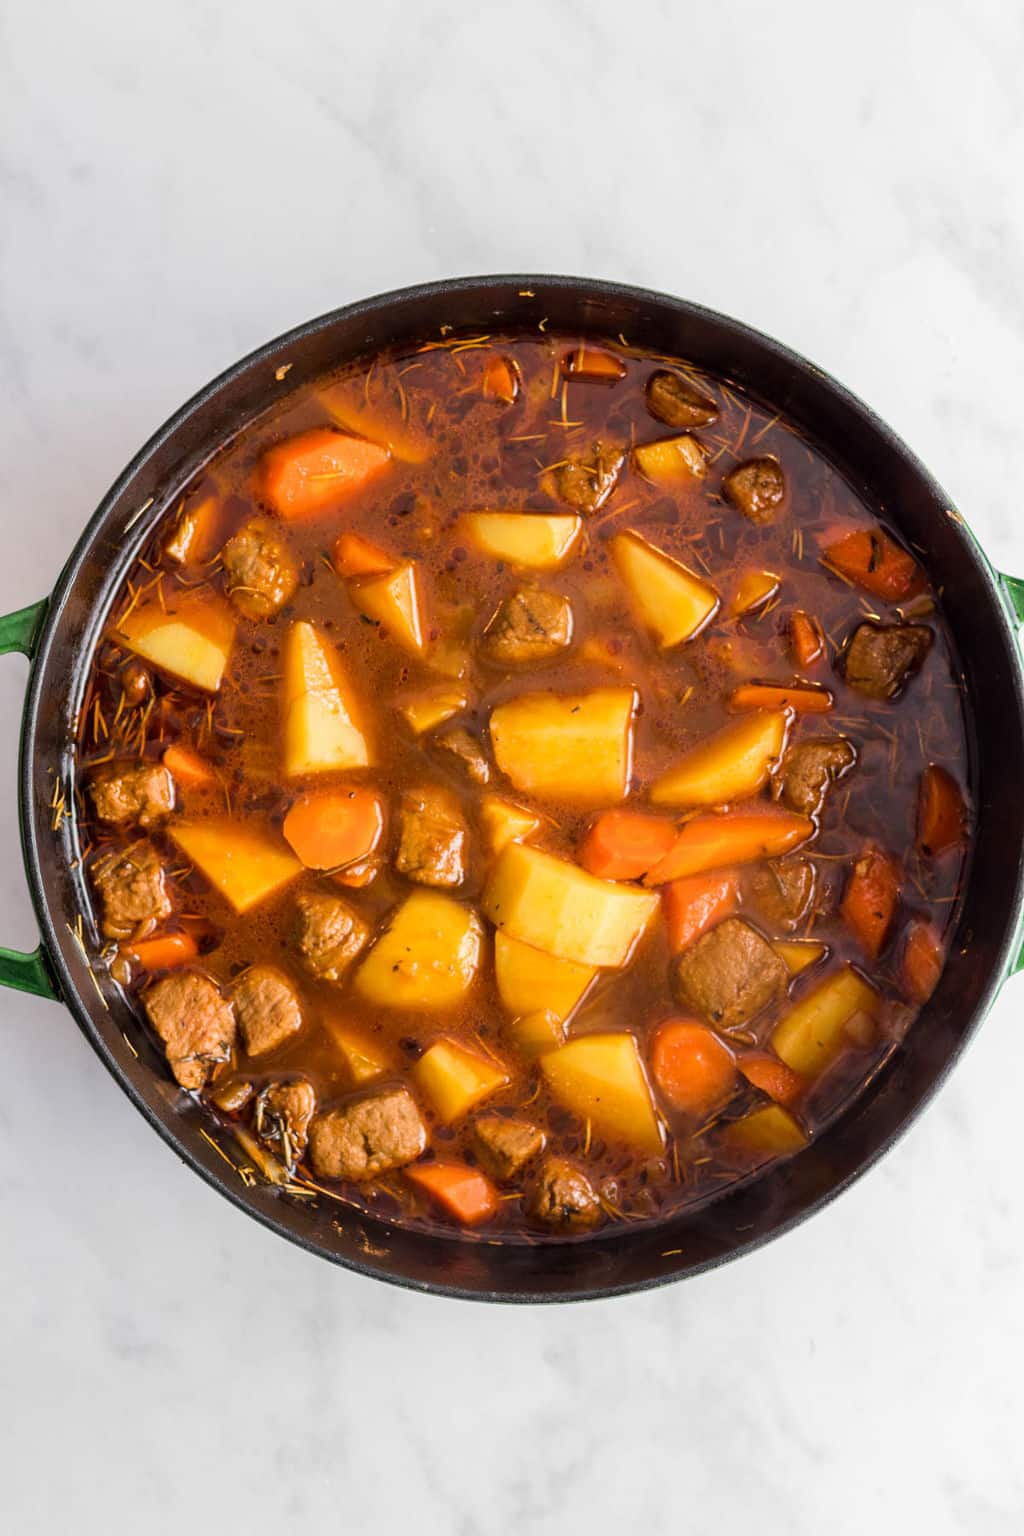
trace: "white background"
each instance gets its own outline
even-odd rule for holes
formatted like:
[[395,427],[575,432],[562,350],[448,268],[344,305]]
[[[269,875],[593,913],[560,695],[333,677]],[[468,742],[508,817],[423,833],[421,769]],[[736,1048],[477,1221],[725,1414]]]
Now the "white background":
[[[1024,574],[1020,495],[1024,240],[1024,11],[1010,1],[592,4],[284,3],[5,3],[0,19],[0,609],[41,597],[105,487],[143,439],[182,399],[241,353],[314,313],[394,285],[456,273],[565,270],[659,286],[738,315],[804,351],[870,401],[925,458],[1003,568]],[[419,1535],[692,1530],[798,1536],[927,1531],[930,1536],[1017,1536],[1023,1527],[1024,1218],[1019,1131],[1023,1058],[1019,983],[1010,985],[948,1089],[881,1167],[812,1223],[739,1266],[641,1298],[563,1309],[498,1310],[405,1294],[335,1271],[258,1229],[183,1169],[131,1109],[60,1007],[6,993],[0,1011],[0,1523],[12,1533],[237,1530],[415,1531]],[[0,668],[0,906],[6,943],[35,943],[15,833],[13,738],[25,667],[16,657]]]

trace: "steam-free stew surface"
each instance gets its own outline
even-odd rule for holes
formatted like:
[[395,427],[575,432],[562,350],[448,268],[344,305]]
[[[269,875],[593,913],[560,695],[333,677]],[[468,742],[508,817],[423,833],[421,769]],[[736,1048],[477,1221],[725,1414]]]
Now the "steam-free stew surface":
[[935,986],[953,921],[969,835],[964,728],[949,640],[925,571],[817,450],[774,413],[681,364],[633,354],[619,344],[537,335],[436,342],[293,392],[180,493],[133,570],[99,645],[80,717],[80,828],[103,960],[132,995],[182,1088],[199,1094],[237,1142],[236,1159],[295,1198],[342,1199],[392,1219],[506,1237],[575,1235],[671,1213],[804,1146],[886,1060]]

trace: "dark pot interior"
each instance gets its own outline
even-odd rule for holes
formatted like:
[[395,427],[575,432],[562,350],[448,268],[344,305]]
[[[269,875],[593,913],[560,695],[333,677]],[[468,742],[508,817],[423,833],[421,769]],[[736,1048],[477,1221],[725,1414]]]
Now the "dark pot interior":
[[[375,1277],[445,1293],[490,1300],[562,1300],[620,1293],[680,1278],[736,1256],[784,1230],[834,1196],[888,1147],[938,1085],[995,994],[1011,960],[1020,921],[1024,720],[1016,641],[991,571],[940,488],[882,422],[820,371],[768,339],[714,313],[664,296],[614,285],[567,278],[515,277],[454,281],[383,296],[315,320],[246,359],[200,393],[153,438],[115,484],[91,522],[58,582],[34,666],[24,722],[22,777],[23,833],[32,890],[44,938],[66,998],[87,1037],[138,1108],[182,1158],[248,1213],[313,1252]],[[697,1211],[653,1228],[625,1228],[574,1244],[497,1247],[468,1238],[436,1238],[389,1228],[326,1200],[314,1207],[244,1182],[200,1133],[206,1119],[176,1087],[115,987],[91,975],[72,931],[84,902],[68,826],[55,836],[49,824],[54,765],[71,776],[67,745],[93,640],[122,574],[175,488],[223,442],[284,393],[358,353],[437,336],[442,324],[473,333],[536,325],[546,318],[552,329],[625,337],[631,344],[682,356],[757,395],[813,437],[868,499],[880,505],[922,555],[944,595],[974,725],[972,790],[977,808],[977,831],[966,899],[941,986],[902,1047],[849,1109],[804,1152]],[[292,365],[282,383],[274,370]]]

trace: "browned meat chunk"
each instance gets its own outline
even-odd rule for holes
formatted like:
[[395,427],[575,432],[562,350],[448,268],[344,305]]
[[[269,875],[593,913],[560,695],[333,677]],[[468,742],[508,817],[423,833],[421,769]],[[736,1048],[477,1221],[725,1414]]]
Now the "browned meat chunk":
[[446,752],[454,755],[459,761],[472,781],[485,786],[490,780],[490,765],[486,754],[480,743],[469,731],[462,727],[457,727],[436,738],[436,745]]
[[427,1138],[426,1129],[415,1102],[406,1088],[392,1088],[315,1116],[310,1129],[310,1153],[314,1169],[320,1177],[359,1181],[372,1179],[382,1173],[414,1161],[425,1149]]
[[749,924],[738,918],[727,918],[681,954],[676,962],[673,980],[680,1001],[723,1029],[736,1028],[752,1018],[785,989],[788,977],[786,966],[769,943]]
[[785,478],[780,464],[774,457],[765,456],[751,459],[738,465],[726,476],[722,487],[725,498],[754,523],[764,523],[772,520],[785,495]]
[[846,650],[844,670],[848,685],[871,698],[880,699],[894,698],[924,661],[932,642],[932,632],[927,626],[898,624],[882,625],[863,623],[855,631]]
[[132,707],[141,704],[152,690],[152,682],[149,672],[141,662],[133,660],[123,665],[120,672],[120,682],[126,705]]
[[781,797],[789,808],[803,815],[811,817],[820,814],[828,789],[851,769],[856,761],[856,751],[846,739],[836,738],[812,738],[794,745],[784,757],[781,775]]
[[750,877],[750,892],[759,910],[772,929],[793,930],[807,912],[814,895],[816,880],[816,871],[812,862],[804,857],[785,860],[773,861],[754,869]]
[[521,590],[503,600],[484,631],[481,642],[481,650],[485,659],[500,666],[518,666],[548,660],[570,645],[573,629],[572,609],[567,597],[543,590]]
[[339,897],[323,891],[301,891],[297,897],[294,935],[296,944],[305,966],[315,978],[326,982],[338,982],[368,941],[369,931],[362,919]]
[[654,417],[670,426],[678,428],[694,428],[710,424],[718,417],[718,408],[714,401],[705,396],[688,380],[667,370],[657,370],[649,379],[646,388],[647,407]]
[[296,991],[286,975],[271,965],[258,964],[252,966],[239,977],[231,991],[245,1048],[250,1056],[257,1056],[276,1049],[301,1028],[302,1016]]
[[474,1125],[475,1146],[481,1164],[498,1180],[514,1179],[530,1160],[542,1151],[545,1143],[544,1132],[529,1122],[497,1115],[484,1115]]
[[234,1077],[218,1083],[209,1096],[211,1102],[223,1113],[237,1116],[253,1097],[254,1087],[250,1080]]
[[265,1142],[278,1148],[284,1165],[290,1170],[302,1156],[305,1149],[309,1125],[315,1110],[316,1101],[313,1086],[305,1079],[271,1083],[261,1091],[256,1103],[254,1122],[257,1135]]
[[466,872],[467,826],[453,798],[439,788],[409,789],[402,794],[399,812],[400,838],[395,861],[396,869],[413,881],[436,887],[455,887],[462,883]]
[[585,1174],[573,1163],[565,1158],[550,1156],[543,1163],[529,1202],[529,1210],[535,1218],[550,1227],[564,1231],[584,1230],[596,1224],[601,1216],[600,1202],[592,1184]]
[[267,519],[257,517],[249,520],[227,542],[221,552],[227,593],[238,611],[251,620],[265,618],[278,612],[294,595],[300,578],[296,561],[278,529]]
[[603,505],[614,489],[625,461],[625,456],[621,449],[596,441],[590,457],[571,457],[555,471],[556,494],[565,503],[584,513],[593,513]]
[[214,1067],[229,1059],[235,1035],[235,1017],[232,1007],[209,977],[196,971],[181,971],[165,977],[147,989],[142,999],[151,1024],[165,1045],[168,1062],[177,1081],[187,1089],[200,1089],[206,1084]]
[[168,769],[159,763],[145,763],[137,766],[111,766],[98,773],[90,782],[89,791],[98,819],[114,826],[136,825],[146,828],[157,823],[172,811],[174,803],[174,784]]
[[144,838],[123,849],[107,852],[92,867],[91,878],[103,904],[102,933],[111,938],[127,938],[149,932],[170,915],[172,906],[161,861],[154,847]]

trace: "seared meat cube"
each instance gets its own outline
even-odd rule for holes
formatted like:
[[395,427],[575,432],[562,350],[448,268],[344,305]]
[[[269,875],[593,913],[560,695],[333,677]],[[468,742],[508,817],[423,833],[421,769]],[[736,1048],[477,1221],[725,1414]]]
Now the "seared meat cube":
[[426,1128],[416,1104],[406,1088],[388,1089],[316,1116],[310,1128],[310,1153],[314,1169],[320,1177],[359,1181],[372,1179],[382,1173],[414,1161],[425,1149],[427,1141]]
[[247,1105],[254,1093],[254,1085],[247,1079],[233,1077],[218,1083],[209,1096],[210,1100],[223,1114],[237,1115]]
[[209,977],[197,971],[182,971],[167,976],[147,989],[142,998],[150,1022],[164,1043],[168,1062],[177,1081],[186,1089],[201,1089],[207,1082],[215,1066],[229,1059],[235,1036],[236,1021],[232,1007]]
[[550,659],[570,644],[573,628],[572,608],[566,597],[543,590],[521,590],[503,600],[484,631],[481,642],[481,653],[487,661],[500,666],[519,666]]
[[137,825],[146,829],[166,817],[174,808],[174,783],[168,769],[159,763],[145,763],[135,766],[111,766],[98,773],[89,783],[89,791],[97,818],[106,823],[117,826]]
[[252,966],[239,977],[231,991],[245,1048],[249,1056],[257,1056],[276,1049],[301,1028],[302,1016],[296,991],[286,975],[271,965],[257,964]]
[[812,738],[792,746],[783,759],[781,775],[781,798],[790,809],[809,817],[820,814],[828,788],[851,769],[856,761],[856,751],[844,738],[830,738]]
[[467,826],[454,799],[438,788],[408,789],[402,795],[399,812],[400,838],[394,865],[398,872],[419,883],[439,887],[456,887],[464,881],[466,870]]
[[263,1141],[278,1148],[283,1162],[290,1170],[302,1156],[306,1145],[308,1128],[316,1107],[314,1088],[305,1078],[289,1081],[272,1083],[262,1090],[256,1102],[254,1123],[257,1134]]
[[814,896],[816,877],[815,867],[809,859],[796,857],[767,863],[754,869],[750,876],[750,892],[761,914],[772,929],[793,930],[805,915]]
[[719,413],[714,401],[701,394],[697,388],[686,379],[667,370],[657,370],[648,380],[645,393],[648,409],[654,417],[674,428],[692,428],[708,425],[716,419]]
[[139,705],[144,701],[152,690],[152,680],[146,667],[139,660],[131,660],[123,665],[120,671],[120,683],[126,705],[132,707]]
[[594,444],[592,453],[587,457],[571,457],[555,471],[556,494],[562,501],[583,513],[593,513],[601,507],[613,491],[625,461],[625,456],[621,449],[605,444],[598,440]]
[[679,1000],[717,1026],[727,1030],[742,1025],[757,1014],[786,988],[788,977],[786,966],[770,944],[749,924],[738,918],[727,918],[681,954],[675,964],[673,982]]
[[544,1133],[536,1126],[525,1121],[492,1114],[483,1116],[474,1125],[475,1146],[481,1164],[498,1180],[508,1180],[517,1176],[530,1160],[543,1150],[545,1139]]
[[326,982],[338,982],[367,943],[370,931],[362,920],[340,897],[322,891],[302,891],[297,895],[294,934],[296,944],[305,966],[315,978]]
[[780,463],[770,455],[751,459],[736,466],[724,479],[722,489],[726,499],[754,523],[770,522],[785,496],[785,479]]
[[909,678],[922,664],[932,644],[932,632],[927,626],[898,624],[886,625],[862,623],[853,634],[846,651],[844,665],[845,678],[849,686],[873,699],[892,699],[899,693]]
[[574,1163],[562,1157],[550,1156],[543,1163],[529,1202],[530,1213],[547,1226],[564,1231],[583,1230],[597,1224],[601,1215],[601,1206],[593,1186],[588,1178]]
[[92,867],[91,878],[104,906],[101,929],[105,936],[122,939],[149,932],[170,915],[172,904],[167,890],[165,873],[155,848],[146,839],[140,839],[126,848],[105,853]]
[[295,559],[278,528],[267,519],[256,516],[247,522],[230,538],[221,551],[227,594],[242,616],[252,619],[265,618],[277,613],[293,596],[298,584],[299,572]]
[[466,728],[456,727],[436,738],[436,745],[459,759],[469,777],[477,784],[486,785],[490,778],[490,766],[486,753],[477,739]]

